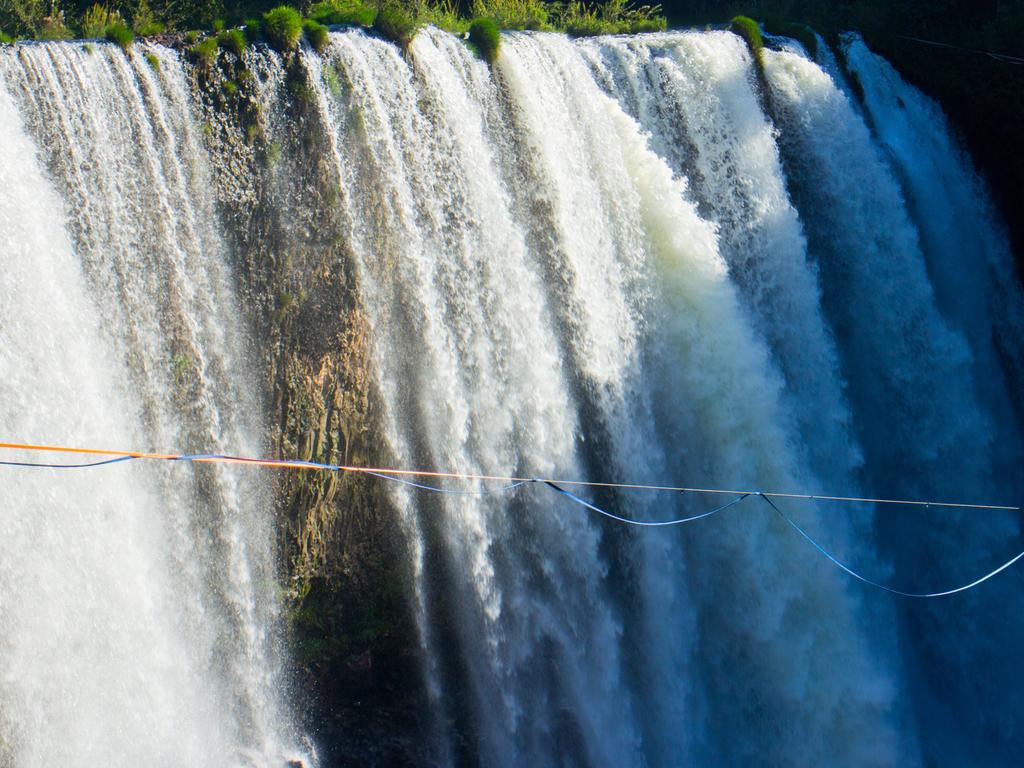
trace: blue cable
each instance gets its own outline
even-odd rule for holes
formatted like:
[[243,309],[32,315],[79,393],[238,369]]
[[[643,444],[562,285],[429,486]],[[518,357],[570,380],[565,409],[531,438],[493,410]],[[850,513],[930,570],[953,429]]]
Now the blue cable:
[[554,490],[587,508],[613,520],[634,526],[647,527],[661,527],[679,525],[708,517],[734,505],[747,498],[751,494],[745,493],[725,504],[709,511],[693,516],[665,521],[638,521],[622,517],[606,511],[590,503],[576,495],[562,488],[553,482],[546,480],[534,481],[541,482]]
[[525,480],[516,482],[512,484],[496,488],[476,490],[461,490],[447,489],[435,486],[419,483],[402,478],[377,472],[367,471],[361,473],[381,478],[419,489],[453,495],[466,495],[483,496],[492,493],[511,491],[527,484],[537,482],[537,480]]
[[892,594],[909,598],[933,598],[947,596],[966,591],[983,583],[1014,564],[1024,556],[1023,551],[987,574],[965,585],[941,591],[917,593],[899,590],[874,581],[863,576],[850,568],[830,553],[778,507],[768,496],[763,493],[756,494],[770,505],[787,523],[817,550],[830,561],[852,577],[864,583]]
[[510,485],[490,489],[474,490],[455,490],[424,484],[377,472],[364,472],[370,475],[419,489],[453,495],[469,495],[482,496],[490,493],[507,492],[528,484],[541,483],[579,504],[608,518],[630,525],[646,527],[659,527],[677,525],[705,518],[734,505],[746,498],[751,494],[743,494],[724,505],[704,513],[684,518],[667,521],[637,521],[615,515],[592,504],[550,481],[537,478],[519,481]]
[[[727,503],[709,511],[692,516],[665,521],[642,521],[625,518],[602,509],[551,481],[539,478],[519,481],[499,488],[475,490],[455,490],[419,483],[383,473],[367,471],[366,474],[422,490],[453,495],[486,495],[490,493],[507,492],[528,484],[538,483],[543,484],[580,505],[605,517],[624,524],[641,527],[662,527],[680,525],[709,517],[734,505],[753,495],[759,496],[797,533],[833,564],[852,577],[867,585],[901,597],[920,599],[943,597],[967,591],[987,581],[1024,558],[1024,550],[993,570],[967,584],[947,590],[928,592],[911,592],[900,590],[872,580],[855,571],[829,552],[779,507],[769,496],[762,492],[743,493]],[[27,462],[0,461],[0,466],[63,469],[90,468],[131,461],[146,457],[134,456],[122,456],[101,461],[77,464],[58,464]],[[186,454],[166,459],[173,461],[193,462],[210,459],[227,459],[243,463],[262,464],[267,462],[221,454]],[[298,460],[288,462],[292,465],[340,472],[341,466]]]

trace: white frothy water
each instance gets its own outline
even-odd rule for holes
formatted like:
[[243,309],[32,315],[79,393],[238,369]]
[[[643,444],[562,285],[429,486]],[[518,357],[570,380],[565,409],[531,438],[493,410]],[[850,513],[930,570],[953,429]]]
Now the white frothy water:
[[[74,305],[44,298],[52,290],[49,262],[22,277],[18,302],[54,309],[64,326],[38,318],[31,335],[51,332],[69,348],[52,364],[44,354],[56,341],[33,347],[37,368],[23,367],[15,383],[40,397],[22,411],[52,420],[18,430],[24,441],[212,452],[260,453],[258,415],[233,293],[225,269],[205,164],[190,113],[190,97],[176,53],[158,47],[159,73],[136,51],[127,57],[114,46],[25,45],[0,54],[0,74],[40,152],[38,162],[13,105],[4,114],[3,130],[16,134],[39,187],[43,160],[65,197],[66,218],[50,190],[42,198],[54,202],[32,211],[35,242],[12,236],[12,246],[31,254],[35,247],[72,264],[68,271]],[[54,558],[74,572],[53,568],[48,578],[86,591],[89,597],[61,622],[41,579],[40,614],[23,640],[64,646],[69,679],[62,704],[89,712],[90,728],[67,726],[77,739],[57,731],[51,741],[21,728],[27,764],[71,764],[52,757],[51,748],[86,764],[278,764],[290,738],[288,718],[280,706],[269,497],[255,473],[148,466],[61,478],[19,475],[26,510],[39,506],[31,492],[55,502],[41,505],[55,522],[49,536],[72,547],[71,554]],[[96,498],[69,515],[77,531],[59,530],[64,488],[76,488],[80,499]],[[24,673],[44,689],[55,670],[39,657]],[[105,603],[107,571],[119,571],[124,598]],[[81,394],[66,389],[42,401],[49,386],[65,385],[79,375],[92,385]],[[58,427],[67,408],[85,422],[74,430]],[[110,671],[130,655],[125,678]],[[139,604],[137,620],[149,635],[129,631]],[[20,639],[23,624],[4,622]],[[16,716],[20,707],[4,702],[4,711]],[[104,642],[119,650],[103,658]],[[78,631],[62,638],[66,621]],[[98,580],[88,578],[93,565],[99,568]],[[75,634],[87,648],[78,655]],[[121,489],[109,476],[126,478]],[[15,265],[29,270],[29,258]],[[78,345],[84,327],[88,343]]]
[[[364,284],[364,298],[374,326],[381,385],[389,405],[390,439],[399,461],[449,467],[450,471],[502,474],[580,473],[574,454],[576,427],[551,316],[538,275],[531,267],[522,232],[511,219],[506,191],[498,184],[496,135],[486,121],[497,95],[487,83],[486,68],[447,36],[421,35],[414,46],[415,67],[410,68],[393,46],[356,34],[334,35],[324,62],[308,59],[335,140],[334,145]],[[474,707],[486,752],[502,763],[534,754],[541,763],[556,750],[549,729],[567,702],[593,701],[578,722],[590,742],[600,733],[622,733],[621,742],[605,741],[627,763],[634,752],[627,728],[614,727],[625,708],[611,697],[620,687],[615,659],[618,628],[602,586],[596,534],[585,517],[535,513],[524,519],[511,513],[518,502],[497,496],[482,501],[471,497],[445,497],[432,524],[439,528],[458,578],[450,585],[462,620],[455,629],[465,654]],[[539,681],[548,674],[557,682],[549,691]],[[588,605],[586,612],[569,610],[576,600]],[[524,547],[509,546],[517,537],[529,543]]]
[[[788,196],[773,129],[759,103],[753,63],[742,40],[730,33],[670,33],[633,39],[601,38],[580,44],[602,87],[636,117],[650,134],[651,145],[689,185],[688,194],[695,198],[703,213],[718,225],[720,250],[741,297],[742,308],[768,346],[785,382],[775,420],[792,423],[796,453],[808,462],[818,482],[832,488],[856,489],[861,454],[854,438],[835,344],[822,312],[816,265],[809,260],[802,226]],[[870,508],[859,508],[841,516],[826,515],[814,522],[817,530],[841,556],[882,573],[869,538],[872,517]],[[872,646],[882,668],[893,668],[896,655],[891,633],[876,632]],[[886,605],[862,606],[859,622],[880,627],[892,619]],[[816,482],[805,476],[803,485]]]
[[[974,277],[965,284],[966,306],[943,315],[942,293],[932,288],[935,272],[947,271],[937,282],[952,280],[950,254],[929,257],[888,162],[848,98],[819,67],[794,54],[766,52],[765,63],[800,210],[808,223],[812,252],[819,259],[827,309],[841,346],[857,424],[867,454],[866,475],[879,494],[1012,501],[1022,478],[1005,460],[1007,449],[1012,456],[1019,437],[1006,415],[1005,380],[990,346],[996,324],[970,306],[981,291]],[[926,759],[958,762],[999,761],[1014,751],[1016,725],[1004,714],[1020,708],[1020,695],[1002,684],[1020,673],[1019,665],[999,649],[1024,632],[1015,614],[1007,615],[1005,598],[1021,580],[1016,572],[990,590],[974,592],[955,602],[902,605],[907,688],[922,732],[935,735],[921,740]],[[895,580],[903,584],[963,583],[1019,548],[1019,523],[1013,514],[931,513],[904,515],[890,509],[878,517],[878,543],[893,555]],[[949,163],[924,151],[917,161],[908,161],[907,175],[924,174],[937,163]],[[989,261],[983,252],[956,254],[960,264],[973,263],[983,274]],[[971,219],[978,208],[967,205],[959,214]],[[956,634],[953,626],[972,626],[970,633]],[[999,734],[990,741],[977,733]]]
[[861,462],[860,452],[850,435],[850,414],[844,401],[836,349],[821,312],[816,267],[808,261],[806,242],[796,211],[789,201],[772,127],[759,105],[752,62],[743,41],[731,33],[657,35],[633,39],[609,38],[581,44],[603,86],[650,132],[653,149],[668,160],[675,174],[688,179],[701,210],[718,225],[719,247],[755,324],[770,347],[786,380],[786,405],[798,422],[802,447],[806,449],[816,471],[832,488],[849,487],[852,473]]
[[1015,413],[1010,393],[1016,390],[1019,401],[1024,382],[1024,306],[1016,283],[1015,268],[1005,232],[967,156],[954,137],[944,115],[934,102],[902,80],[889,64],[869,50],[858,36],[851,36],[846,39],[845,59],[863,88],[866,107],[876,134],[901,180],[909,201],[910,212],[921,233],[923,251],[939,308],[969,341],[974,359],[979,397],[991,413],[997,451],[996,477],[1012,484],[1004,489],[1005,498],[1017,498],[1024,490],[1024,473],[1017,471],[1022,463],[1019,414]]
[[[709,225],[699,219],[682,185],[648,148],[635,123],[598,90],[578,49],[559,37],[515,37],[501,65],[538,151],[546,188],[562,194],[562,225],[579,232],[605,232],[612,263],[621,259],[628,280],[619,288],[634,315],[640,353],[619,374],[633,389],[623,387],[622,404],[606,397],[601,405],[614,435],[613,455],[622,476],[634,475],[646,465],[674,476],[701,476],[722,484],[806,485],[814,482],[793,453],[793,427],[780,402],[780,380],[763,347],[755,341]],[[781,720],[807,723],[812,711],[835,711],[826,701],[849,694],[857,701],[838,719],[815,720],[813,728],[830,730],[832,748],[871,763],[893,748],[885,736],[868,750],[847,740],[841,732],[850,724],[878,718],[877,701],[886,699],[885,685],[873,689],[874,663],[865,656],[836,582],[813,583],[814,567],[796,566],[792,544],[764,517],[751,510],[739,527],[722,520],[694,535],[687,549],[692,596],[681,594],[669,559],[637,562],[661,577],[660,584],[638,584],[638,599],[647,602],[654,634],[636,641],[649,657],[653,693],[685,691],[700,707],[679,704],[659,710],[672,695],[655,698],[652,758],[671,762],[679,741],[689,740],[699,757],[730,754],[742,761],[759,738],[725,747],[721,734],[742,730],[774,729]],[[837,649],[859,668],[866,684],[855,695],[838,679],[809,692],[799,684],[791,643],[812,642],[816,635]],[[751,584],[762,583],[765,568],[790,585],[793,600],[831,604],[816,630],[803,624],[809,615],[785,609],[789,598],[748,591]],[[669,599],[697,608],[692,666],[684,667],[673,652],[687,628],[665,617]],[[574,251],[580,280],[591,280],[605,272],[592,260],[596,245],[581,238]],[[645,429],[633,402],[645,389],[650,393],[657,429]],[[796,744],[806,739],[796,728],[768,748],[774,755],[795,754]],[[754,691],[773,691],[755,717],[728,702],[755,699]],[[660,467],[637,458],[651,455],[651,442],[668,458]],[[744,657],[752,642],[759,645],[760,663],[747,666]],[[697,716],[704,725],[687,738],[675,737]],[[509,71],[516,65],[523,74],[515,84]]]
[[[804,190],[798,203],[811,234],[812,250],[818,262],[825,295],[825,305],[844,353],[852,401],[861,408],[858,428],[869,455],[869,469],[887,492],[954,495],[980,488],[991,453],[990,425],[974,398],[970,350],[962,337],[949,327],[937,310],[916,231],[906,212],[901,193],[863,122],[829,76],[812,62],[790,52],[767,52],[765,66],[782,129],[781,140],[789,146],[797,189]],[[960,466],[956,477],[940,478],[939,467]],[[920,441],[921,433],[935,437]]]
[[[3,728],[0,749],[5,764],[32,766],[63,765],[218,765],[230,752],[230,738],[216,715],[219,704],[196,664],[203,642],[183,629],[186,596],[177,589],[164,542],[170,535],[160,511],[160,487],[146,467],[121,466],[105,472],[101,483],[86,470],[60,473],[5,470],[0,557],[3,668],[0,678]],[[63,231],[61,204],[43,176],[31,141],[24,135],[16,109],[5,92],[0,92],[2,241],[5,259],[0,317],[3,423],[8,438],[72,444],[131,444],[142,438],[131,418],[138,408],[120,386],[125,372],[111,354],[78,261]]]
[[[304,56],[332,143],[368,312],[373,322],[380,385],[388,405],[389,442],[398,460],[461,471],[506,474],[594,473],[640,480],[682,471],[726,482],[803,486],[816,482],[799,458],[798,438],[780,398],[781,378],[749,323],[720,254],[714,228],[700,218],[682,186],[616,102],[602,94],[578,48],[559,36],[509,35],[493,72],[448,34],[426,31],[404,59],[393,47],[359,33],[333,34],[325,57]],[[532,488],[513,500],[459,496],[427,501],[408,527],[415,536],[433,525],[445,550],[443,576],[417,571],[423,638],[439,707],[472,724],[481,754],[490,764],[552,764],[559,753],[593,764],[670,763],[726,750],[738,761],[758,744],[776,760],[806,750],[812,733],[827,733],[821,749],[869,764],[889,762],[901,749],[885,718],[892,691],[877,667],[844,584],[798,554],[800,547],[761,510],[750,510],[742,525],[711,528],[699,539],[614,534]],[[856,674],[806,686],[798,666],[832,665],[836,653]],[[654,499],[614,499],[632,514],[669,515],[688,507]],[[451,626],[437,627],[438,589],[444,591]],[[723,734],[742,728],[761,734],[727,747]],[[750,588],[769,576],[773,587],[786,583],[785,596]],[[868,745],[851,737],[868,727],[881,736]],[[735,700],[759,701],[754,710],[734,708]],[[764,745],[786,722],[790,735]],[[452,685],[470,693],[453,700]]]

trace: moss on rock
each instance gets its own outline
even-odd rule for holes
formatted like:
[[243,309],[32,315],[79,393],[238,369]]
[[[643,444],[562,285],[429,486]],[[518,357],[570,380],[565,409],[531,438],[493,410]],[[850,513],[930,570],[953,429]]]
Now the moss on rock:
[[208,37],[191,46],[187,51],[188,56],[198,65],[207,68],[211,67],[216,63],[218,44],[216,38]]
[[501,41],[501,35],[497,25],[494,20],[487,18],[478,18],[471,23],[468,33],[468,39],[476,48],[482,58],[489,63],[494,63],[499,53]]
[[116,23],[107,27],[105,33],[106,39],[117,44],[120,48],[126,52],[129,50],[134,40],[134,34],[130,28],[124,23]]
[[306,38],[310,45],[319,53],[323,53],[329,45],[329,33],[327,27],[320,23],[310,19],[303,21],[303,30]]
[[374,23],[374,28],[380,36],[399,45],[403,50],[407,50],[420,26],[420,22],[406,6],[394,1],[382,4],[378,11]]
[[263,15],[262,31],[269,44],[280,52],[287,52],[296,49],[302,32],[302,16],[295,8],[285,5],[275,7]]
[[248,40],[245,33],[242,29],[232,29],[222,31],[216,36],[217,44],[223,49],[231,52],[240,58],[248,45]]
[[745,16],[735,16],[730,23],[730,29],[736,34],[743,38],[755,60],[760,63],[762,57],[764,45],[762,34],[759,24],[754,20]]

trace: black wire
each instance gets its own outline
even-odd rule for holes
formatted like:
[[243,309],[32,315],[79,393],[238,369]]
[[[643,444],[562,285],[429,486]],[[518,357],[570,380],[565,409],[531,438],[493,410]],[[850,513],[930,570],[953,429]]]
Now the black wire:
[[129,456],[95,462],[76,464],[58,464],[8,461],[0,461],[0,465],[5,466],[65,469],[68,468],[85,468],[101,466],[133,460],[139,457]]

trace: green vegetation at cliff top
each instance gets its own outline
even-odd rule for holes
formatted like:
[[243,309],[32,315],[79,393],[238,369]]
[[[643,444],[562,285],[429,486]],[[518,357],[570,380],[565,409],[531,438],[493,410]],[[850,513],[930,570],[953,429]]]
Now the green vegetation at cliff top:
[[489,62],[494,62],[500,48],[501,37],[496,22],[489,18],[478,18],[471,23],[469,30],[469,40],[477,49],[482,57]]
[[296,48],[302,33],[303,18],[297,10],[287,5],[282,5],[276,7],[264,14],[262,28],[263,35],[272,46],[281,51],[288,51]]
[[[327,0],[323,2],[298,2],[296,7],[275,4],[267,0],[111,0],[92,4],[78,0],[0,0],[0,43],[20,39],[52,40],[108,37],[127,49],[134,37],[150,37],[167,32],[187,33],[202,29],[215,35],[243,27],[251,40],[258,31],[268,43],[282,51],[295,49],[303,35],[316,49],[326,46],[324,25],[355,25],[374,29],[384,37],[406,46],[420,27],[431,24],[459,34],[467,34],[473,21],[487,19],[498,29],[563,31],[575,35],[619,34],[664,30],[667,23],[659,5],[634,5],[632,0],[397,0]],[[223,39],[221,47],[237,52],[237,41]],[[477,47],[485,56],[489,54],[477,43]],[[187,41],[196,44],[198,35]]]
[[736,16],[731,20],[730,25],[732,31],[743,37],[755,59],[760,60],[762,55],[764,45],[761,30],[757,22],[746,16]]

